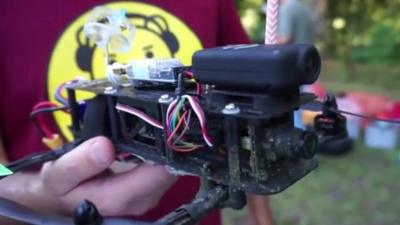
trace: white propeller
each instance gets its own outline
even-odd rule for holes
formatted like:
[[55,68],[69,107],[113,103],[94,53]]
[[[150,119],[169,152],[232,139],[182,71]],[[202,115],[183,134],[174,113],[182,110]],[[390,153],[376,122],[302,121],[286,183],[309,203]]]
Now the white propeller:
[[95,7],[89,17],[88,22],[84,26],[84,31],[87,37],[91,40],[96,43],[98,47],[105,49],[109,48],[116,52],[128,52],[131,47],[131,41],[134,37],[135,33],[135,26],[127,19],[123,10],[113,10],[108,8],[102,7]]
[[109,55],[109,50],[116,52],[129,52],[131,48],[131,41],[133,40],[135,33],[135,26],[126,18],[125,11],[121,10],[115,10],[104,7],[95,7],[89,17],[88,22],[84,26],[84,31],[89,40],[95,42],[98,47],[104,49],[104,58],[106,67],[105,71],[107,79],[116,87],[122,80],[121,76],[113,72],[114,70],[110,64]]

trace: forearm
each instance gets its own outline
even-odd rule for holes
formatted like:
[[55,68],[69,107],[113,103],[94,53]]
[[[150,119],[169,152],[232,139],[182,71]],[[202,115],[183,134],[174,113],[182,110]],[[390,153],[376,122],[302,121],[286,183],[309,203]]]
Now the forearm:
[[[0,197],[8,199],[16,202],[27,207],[40,211],[45,211],[50,209],[58,211],[55,202],[48,197],[44,198],[35,191],[36,185],[34,181],[35,174],[20,173],[9,177],[3,178],[0,182]],[[17,225],[23,225],[26,223],[19,222],[0,216],[0,224]]]
[[250,214],[254,224],[261,225],[273,225],[273,218],[271,208],[270,209],[268,198],[264,196],[254,195],[249,195],[248,198],[248,205]]

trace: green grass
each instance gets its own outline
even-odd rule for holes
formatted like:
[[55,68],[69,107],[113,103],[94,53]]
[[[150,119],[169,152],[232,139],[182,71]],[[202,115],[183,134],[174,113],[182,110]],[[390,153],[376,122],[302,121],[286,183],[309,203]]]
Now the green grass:
[[[356,225],[360,224],[367,225],[394,225],[400,224],[400,165],[396,164],[395,159],[396,152],[389,153],[381,150],[368,149],[360,143],[353,152],[341,157],[319,157],[320,165],[318,169],[282,193],[270,197],[275,219],[277,225]],[[238,211],[224,210],[224,225],[242,225],[248,215],[246,210]]]
[[400,64],[358,64],[346,65],[337,61],[325,60],[323,66],[320,79],[329,91],[335,93],[343,91],[363,91],[372,92],[389,96],[396,99],[400,99]]

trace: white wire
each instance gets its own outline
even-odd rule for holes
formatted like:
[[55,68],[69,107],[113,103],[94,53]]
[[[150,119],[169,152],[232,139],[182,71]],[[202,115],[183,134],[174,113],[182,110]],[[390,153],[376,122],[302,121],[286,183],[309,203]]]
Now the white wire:
[[166,117],[167,118],[166,123],[167,127],[170,127],[171,123],[170,125],[171,120],[172,119],[170,119],[172,115],[170,115],[172,109],[176,106],[177,102],[178,99],[175,99],[175,100],[171,102],[167,110]]
[[203,111],[202,111],[200,106],[197,104],[195,103],[197,103],[192,97],[188,95],[186,95],[182,96],[188,99],[191,106],[195,112],[200,122],[201,126],[205,126],[205,117]]
[[161,123],[156,120],[143,112],[139,110],[129,106],[123,105],[118,103],[116,106],[116,109],[120,111],[124,111],[125,112],[136,116],[153,126],[163,130],[164,128]]
[[192,111],[190,109],[188,113],[187,119],[185,119],[185,120],[184,123],[185,121],[185,126],[188,128],[191,118]]

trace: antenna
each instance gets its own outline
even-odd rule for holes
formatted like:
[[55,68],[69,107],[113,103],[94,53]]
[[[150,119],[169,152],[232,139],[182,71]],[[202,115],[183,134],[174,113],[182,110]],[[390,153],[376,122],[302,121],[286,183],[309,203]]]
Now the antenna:
[[269,45],[273,45],[277,44],[277,31],[278,27],[279,11],[279,0],[268,0],[267,2],[266,21],[265,40],[265,44]]

